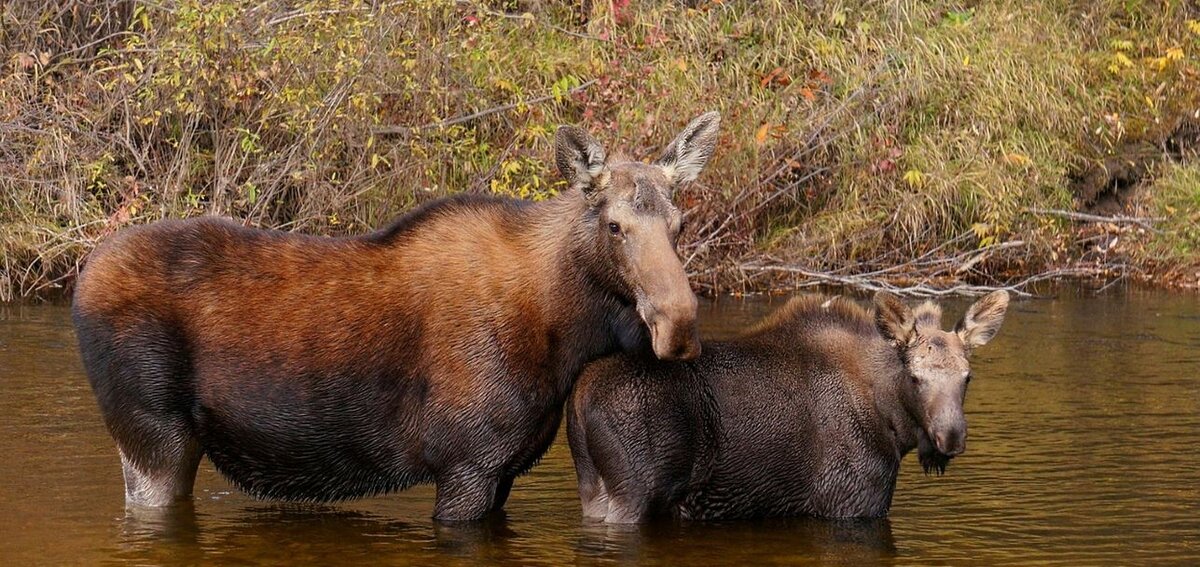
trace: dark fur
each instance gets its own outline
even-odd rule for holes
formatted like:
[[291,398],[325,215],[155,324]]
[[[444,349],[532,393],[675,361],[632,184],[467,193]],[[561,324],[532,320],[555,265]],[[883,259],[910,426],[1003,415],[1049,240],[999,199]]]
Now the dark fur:
[[[926,346],[911,333],[901,345],[879,331],[892,321],[911,330],[915,317],[900,303],[878,317],[848,300],[809,296],[795,299],[738,340],[705,343],[704,353],[694,361],[677,364],[618,354],[593,363],[584,370],[568,408],[568,433],[585,515],[613,522],[633,522],[656,516],[696,519],[803,516],[840,518],[884,516],[888,512],[901,459],[920,444],[922,465],[941,472],[950,458],[926,443],[928,425],[921,422],[906,352]],[[945,332],[933,338],[948,343],[956,340]],[[933,331],[918,328],[916,332],[934,336]]]

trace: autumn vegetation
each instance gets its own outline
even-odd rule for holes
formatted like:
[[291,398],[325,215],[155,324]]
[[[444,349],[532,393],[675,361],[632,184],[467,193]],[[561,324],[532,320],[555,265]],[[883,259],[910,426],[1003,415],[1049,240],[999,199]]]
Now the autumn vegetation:
[[908,288],[922,294],[1029,283],[1060,276],[1139,280],[1165,285],[1200,285],[1200,7],[1190,2],[1137,0],[929,1],[489,1],[59,0],[12,0],[0,6],[0,301],[46,295],[67,286],[96,242],[122,227],[161,219],[211,214],[232,215],[251,225],[317,234],[360,234],[424,201],[462,191],[543,199],[563,187],[550,157],[556,125],[578,122],[636,159],[653,159],[657,144],[705,109],[723,112],[722,143],[706,174],[677,197],[688,214],[682,249],[694,285],[706,292],[741,292],[827,283]]

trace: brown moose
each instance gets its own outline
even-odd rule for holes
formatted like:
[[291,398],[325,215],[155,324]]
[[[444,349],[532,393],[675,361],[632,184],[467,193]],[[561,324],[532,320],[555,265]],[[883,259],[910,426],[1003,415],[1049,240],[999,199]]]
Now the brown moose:
[[969,351],[988,342],[999,331],[1008,303],[1008,293],[998,290],[972,305],[953,333],[940,329],[941,309],[931,301],[912,310],[889,293],[876,295],[874,314],[847,300],[811,296],[797,297],[741,338],[725,343],[706,341],[704,355],[688,363],[671,363],[616,354],[586,367],[568,407],[568,433],[585,516],[616,523],[642,521],[653,516],[699,519],[801,516],[837,518],[878,517],[888,514],[901,459],[915,448],[925,471],[942,473],[951,458],[965,451],[966,431],[963,403],[970,378]]
[[696,324],[697,303],[675,249],[682,214],[670,201],[675,186],[697,178],[715,147],[720,116],[714,111],[694,119],[653,164],[607,159],[604,148],[579,127],[561,127],[556,134],[555,162],[571,186],[557,197],[539,203],[465,195],[436,201],[398,219],[392,226],[362,237],[322,238],[246,228],[226,219],[169,220],[120,232],[92,253],[74,294],[73,315],[86,370],[106,423],[121,452],[128,504],[161,506],[189,496],[202,455],[236,486],[256,497],[304,501],[335,501],[400,490],[417,483],[436,482],[436,519],[473,520],[503,506],[514,480],[540,458],[555,437],[563,405],[583,364],[607,353],[648,343],[662,359],[690,359],[701,353]]

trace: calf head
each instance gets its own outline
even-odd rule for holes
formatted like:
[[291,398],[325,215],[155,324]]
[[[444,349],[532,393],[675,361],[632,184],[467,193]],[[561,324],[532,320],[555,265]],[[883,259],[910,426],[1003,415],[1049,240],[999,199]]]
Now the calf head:
[[694,118],[652,164],[620,160],[609,160],[603,147],[581,128],[570,126],[560,127],[556,135],[556,161],[558,168],[574,189],[582,191],[589,209],[585,219],[589,239],[594,239],[595,261],[591,268],[598,278],[635,307],[649,331],[652,348],[658,358],[688,360],[700,355],[700,345],[697,324],[697,302],[676,249],[676,240],[682,228],[682,213],[672,202],[675,187],[695,179],[699,175],[715,148],[720,117],[715,111]]
[[918,425],[918,456],[926,474],[933,470],[943,473],[950,459],[964,452],[966,447],[967,427],[963,409],[967,386],[971,379],[969,356],[972,350],[989,342],[1001,326],[1009,300],[1007,292],[1001,290],[986,295],[971,306],[952,332],[941,330],[941,307],[930,301],[911,309],[893,295],[881,292],[875,296],[876,324],[882,335],[893,343],[905,368],[904,378],[900,387],[900,398],[908,413]]

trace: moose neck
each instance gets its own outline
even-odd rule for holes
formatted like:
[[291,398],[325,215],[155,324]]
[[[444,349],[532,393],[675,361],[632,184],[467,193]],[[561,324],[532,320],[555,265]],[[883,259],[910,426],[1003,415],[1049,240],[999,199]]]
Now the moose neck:
[[557,197],[533,206],[525,234],[530,254],[537,258],[536,269],[548,278],[543,279],[546,292],[540,295],[540,310],[546,318],[547,330],[557,348],[552,351],[550,363],[555,372],[564,397],[585,363],[641,341],[641,322],[631,304],[615,293],[607,278],[606,266],[596,242],[598,220],[581,193],[575,190],[568,190]]
[[911,405],[906,398],[910,393],[908,385],[912,378],[892,346],[888,344],[878,358],[882,359],[878,364],[879,371],[874,374],[873,392],[876,411],[888,430],[888,446],[893,455],[900,459],[917,447],[919,436],[919,423],[909,410]]

